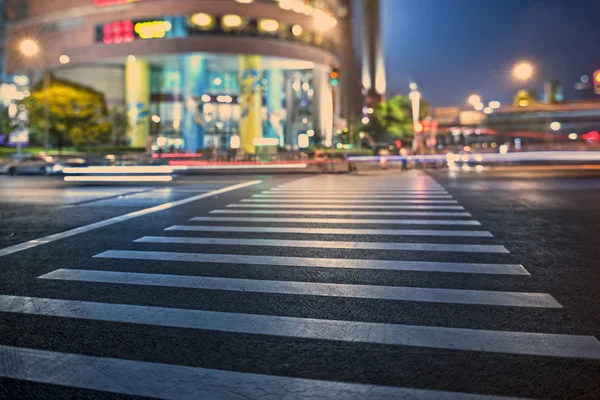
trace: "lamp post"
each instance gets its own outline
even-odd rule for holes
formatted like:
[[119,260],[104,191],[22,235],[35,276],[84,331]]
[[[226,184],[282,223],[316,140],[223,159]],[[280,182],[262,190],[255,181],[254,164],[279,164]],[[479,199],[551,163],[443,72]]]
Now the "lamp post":
[[417,150],[420,146],[417,139],[417,134],[421,132],[419,119],[420,113],[420,107],[421,93],[417,90],[418,88],[416,84],[415,85],[411,85],[411,89],[414,89],[410,93],[409,97],[412,103],[413,125],[414,136],[413,145],[413,150]]
[[[44,105],[43,114],[45,123],[44,124],[44,148],[46,152],[49,147],[49,128],[50,122],[49,101],[49,97],[48,93],[50,85],[50,75],[44,66],[40,65],[40,71],[42,75],[44,96]],[[40,47],[36,41],[28,38],[21,41],[19,45],[19,49],[22,55],[28,58],[34,58],[40,54]],[[61,63],[65,63],[69,61],[64,62],[61,57]]]

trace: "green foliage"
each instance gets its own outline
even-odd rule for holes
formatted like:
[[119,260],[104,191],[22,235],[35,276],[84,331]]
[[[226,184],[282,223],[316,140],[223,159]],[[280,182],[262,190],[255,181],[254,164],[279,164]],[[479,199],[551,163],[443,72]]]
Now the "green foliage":
[[7,136],[11,133],[16,129],[18,125],[14,119],[9,117],[8,111],[8,107],[0,107],[0,134],[3,134]]
[[537,103],[537,97],[535,92],[531,90],[523,90],[525,89],[521,90],[515,95],[513,103],[516,107],[520,106],[522,107],[530,105]]
[[[401,95],[397,95],[381,102],[374,108],[374,112],[370,119],[371,121],[368,127],[375,132],[378,140],[381,140],[387,137],[406,139],[412,138],[413,133],[412,102],[408,97]],[[429,107],[426,101],[421,100],[420,111],[420,117],[421,119],[427,116],[429,112]]]
[[126,142],[127,131],[130,125],[127,113],[125,109],[121,107],[113,107],[110,111],[110,119],[112,126],[113,144],[117,146],[124,146]]
[[[108,116],[104,95],[92,89],[69,82],[51,77],[47,92],[41,83],[33,88],[30,96],[22,101],[29,113],[31,131],[38,136],[44,131],[47,123],[51,143],[60,149],[71,143],[78,148],[107,142],[111,132],[111,122]],[[47,122],[44,113],[46,99],[48,101],[49,121]]]

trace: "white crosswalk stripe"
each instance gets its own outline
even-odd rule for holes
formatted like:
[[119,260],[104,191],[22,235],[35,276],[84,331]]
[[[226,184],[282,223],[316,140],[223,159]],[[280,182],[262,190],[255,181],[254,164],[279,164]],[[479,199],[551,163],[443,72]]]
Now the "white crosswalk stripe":
[[466,304],[479,304],[501,306],[555,308],[561,308],[560,304],[548,294],[466,290],[356,285],[278,281],[219,278],[173,275],[118,272],[60,269],[39,277],[43,279],[110,283],[216,290],[303,295],[412,301]]
[[355,269],[403,271],[458,273],[503,275],[530,275],[522,265],[512,264],[496,264],[408,261],[396,261],[361,259],[344,259],[295,257],[263,256],[222,254],[190,253],[121,250],[110,250],[94,256],[97,258],[166,261],[203,263],[216,263],[273,266]]
[[244,203],[240,204],[231,204],[226,206],[229,208],[256,208],[279,209],[294,208],[307,209],[305,208],[314,209],[387,209],[392,210],[396,209],[413,210],[464,210],[464,207],[451,205],[390,205],[386,204],[376,205],[363,205],[359,204],[355,205],[318,204],[305,204],[301,203],[295,204],[259,204]]
[[498,331],[375,323],[245,314],[118,304],[0,295],[0,312],[28,314],[170,327],[301,338],[394,345],[515,354],[590,359],[600,359],[600,342],[593,336]]
[[287,218],[251,217],[196,217],[189,220],[195,222],[236,222],[259,223],[294,223],[317,224],[362,224],[385,225],[438,225],[461,226],[481,226],[480,221],[470,220],[450,220],[406,219],[373,219],[323,218]]
[[0,376],[8,378],[100,391],[153,398],[182,399],[246,400],[263,398],[266,391],[277,393],[277,397],[281,399],[300,400],[294,393],[300,393],[303,398],[357,399],[384,400],[405,398],[434,399],[452,398],[458,400],[510,400],[509,398],[476,394],[422,390],[409,388],[366,385],[255,374],[130,360],[89,356],[4,346],[0,345]]
[[[405,194],[399,195],[390,195],[368,194],[360,195],[350,194],[342,194],[340,197],[344,199],[451,199],[452,195],[440,194],[433,194],[429,195],[425,194],[419,194],[409,195]],[[331,199],[333,195],[294,194],[290,195],[274,194],[259,194],[251,196],[254,198],[277,199]]]
[[291,203],[314,204],[323,203],[346,204],[371,204],[375,203],[382,204],[457,204],[457,200],[424,200],[420,199],[402,200],[386,200],[388,199],[376,200],[350,199],[337,199],[333,198],[327,199],[302,199],[247,199],[241,200],[241,203],[275,203],[280,204]]
[[364,235],[405,236],[434,236],[457,237],[494,237],[489,231],[450,230],[408,230],[372,229],[349,229],[327,228],[319,228],[261,227],[218,226],[194,226],[176,225],[164,229],[167,231],[209,232],[227,232],[250,233],[297,233],[312,234],[335,235]]
[[438,212],[390,211],[339,211],[333,210],[329,211],[319,210],[312,210],[308,211],[302,210],[246,210],[240,210],[224,209],[222,210],[214,210],[209,213],[212,214],[244,214],[248,215],[253,214],[260,214],[265,215],[269,214],[294,215],[315,215],[338,216],[407,216],[438,217],[472,217],[471,213],[463,212]]
[[280,240],[258,239],[243,239],[183,237],[163,236],[146,236],[134,241],[138,243],[196,244],[209,245],[240,246],[296,247],[317,248],[367,250],[365,249],[376,250],[416,251],[431,252],[460,252],[483,253],[509,253],[505,246],[497,245],[446,244],[434,243],[391,243],[357,242],[324,241],[308,240]]

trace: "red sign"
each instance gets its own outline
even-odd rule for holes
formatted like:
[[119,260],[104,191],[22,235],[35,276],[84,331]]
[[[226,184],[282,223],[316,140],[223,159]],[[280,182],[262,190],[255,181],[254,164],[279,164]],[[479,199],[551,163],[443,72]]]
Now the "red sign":
[[122,21],[117,21],[110,23],[104,24],[102,29],[103,37],[103,42],[106,44],[116,44],[132,42],[134,39],[134,25],[132,21],[128,20]]
[[115,5],[128,3],[140,1],[141,0],[93,0],[93,5],[97,7],[102,7],[113,6]]

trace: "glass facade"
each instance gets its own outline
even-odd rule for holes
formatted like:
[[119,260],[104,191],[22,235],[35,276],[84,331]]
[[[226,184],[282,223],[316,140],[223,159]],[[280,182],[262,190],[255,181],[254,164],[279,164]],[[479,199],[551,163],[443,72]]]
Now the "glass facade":
[[[253,146],[269,146],[298,148],[298,135],[317,130],[316,126],[313,100],[318,89],[313,86],[313,68],[293,68],[294,60],[269,59],[263,61],[261,57],[255,56],[264,68],[257,69],[257,74],[252,76],[252,93],[244,92],[245,79],[243,68],[236,61],[248,56],[218,55],[185,55],[178,61],[169,60],[162,63],[151,59],[150,80],[149,133],[155,143],[171,143],[165,150],[184,150],[191,153],[204,148],[228,149],[236,145],[238,137],[249,134],[253,137],[249,140]],[[248,94],[258,121],[250,133],[244,133],[243,120],[249,112],[245,103]],[[200,64],[193,64],[192,71],[184,69],[185,57],[198,57]],[[189,89],[183,74],[191,76],[193,80],[193,89]],[[191,140],[190,129],[203,137]],[[176,142],[177,146],[170,148]]]

